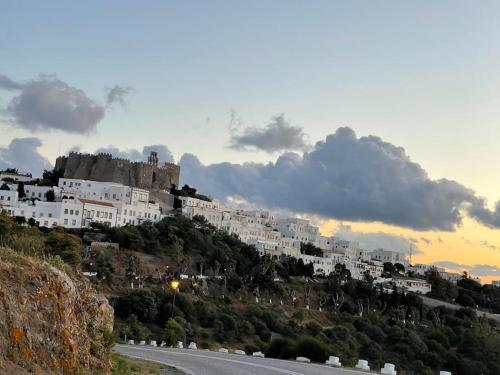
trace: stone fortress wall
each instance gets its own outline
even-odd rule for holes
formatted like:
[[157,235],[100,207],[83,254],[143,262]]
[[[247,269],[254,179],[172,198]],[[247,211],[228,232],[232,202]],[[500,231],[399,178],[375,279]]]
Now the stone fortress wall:
[[61,156],[57,158],[55,168],[62,173],[62,177],[67,178],[84,179],[105,182],[114,182],[134,187],[150,190],[169,190],[172,184],[179,185],[180,167],[172,163],[165,163],[159,164],[156,152],[151,152],[147,162],[135,162],[125,159],[115,158],[110,154],[105,153],[91,154],[72,152],[67,156]]

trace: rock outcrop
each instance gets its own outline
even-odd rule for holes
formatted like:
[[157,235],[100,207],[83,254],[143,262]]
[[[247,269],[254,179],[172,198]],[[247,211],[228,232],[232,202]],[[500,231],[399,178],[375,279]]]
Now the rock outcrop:
[[64,374],[109,373],[111,366],[109,354],[113,324],[113,311],[106,298],[97,294],[86,280],[80,277],[68,274],[42,261],[22,256],[7,249],[0,247],[0,373],[19,374]]

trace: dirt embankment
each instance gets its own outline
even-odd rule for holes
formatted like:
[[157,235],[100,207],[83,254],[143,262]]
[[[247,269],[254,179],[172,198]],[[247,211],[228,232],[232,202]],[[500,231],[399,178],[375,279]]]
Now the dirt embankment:
[[111,333],[113,326],[113,310],[106,299],[95,292],[87,281],[80,277],[68,274],[42,261],[22,256],[4,248],[0,248],[0,373],[19,374],[65,374],[108,373],[111,367],[110,352]]

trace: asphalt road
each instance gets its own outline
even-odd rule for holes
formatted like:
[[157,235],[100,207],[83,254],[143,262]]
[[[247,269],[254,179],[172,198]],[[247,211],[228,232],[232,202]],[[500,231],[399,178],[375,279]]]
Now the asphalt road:
[[115,345],[114,350],[120,354],[132,357],[156,362],[175,367],[189,375],[280,375],[284,374],[291,375],[347,375],[366,374],[368,373],[347,369],[333,368],[328,366],[265,358],[261,358],[241,355],[212,352],[201,350],[176,349],[129,345]]

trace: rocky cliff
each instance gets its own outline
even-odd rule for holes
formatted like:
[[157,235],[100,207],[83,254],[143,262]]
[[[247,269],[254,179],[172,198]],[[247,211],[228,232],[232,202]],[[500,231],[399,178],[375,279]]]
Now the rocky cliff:
[[25,257],[4,248],[0,248],[0,373],[19,374],[82,374],[109,373],[111,365],[109,354],[110,339],[113,326],[113,311],[105,298],[94,291],[85,279],[75,276],[71,276],[55,267],[39,260]]

